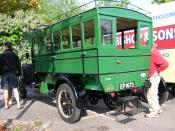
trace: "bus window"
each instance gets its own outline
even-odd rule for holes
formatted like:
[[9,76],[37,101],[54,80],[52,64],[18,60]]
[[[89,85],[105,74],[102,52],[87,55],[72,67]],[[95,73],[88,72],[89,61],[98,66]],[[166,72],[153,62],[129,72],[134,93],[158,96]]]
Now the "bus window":
[[47,51],[52,51],[52,35],[50,33],[48,36],[47,34],[46,41],[46,45]]
[[102,20],[100,21],[101,27],[101,42],[104,44],[112,44],[112,21],[108,20]]
[[36,38],[33,40],[33,44],[34,54],[39,54],[38,42],[39,42],[37,38]]
[[89,20],[91,21],[84,22],[84,45],[85,47],[90,46],[94,44],[95,37],[95,33],[93,32],[95,32],[94,25],[94,20]]
[[149,30],[149,27],[145,25],[141,25],[140,30],[141,37],[139,38],[141,38],[140,41],[140,45],[145,47],[146,46],[150,45],[149,44],[149,32],[148,34]]
[[81,29],[79,24],[77,25],[72,26],[72,38],[73,48],[80,47],[81,47]]
[[44,37],[41,36],[40,39],[40,52],[41,54],[45,53],[45,47],[44,42],[44,40],[45,42]]
[[54,50],[60,50],[60,40],[61,42],[60,35],[60,31],[58,31],[54,33]]
[[63,29],[62,32],[62,41],[63,49],[67,49],[70,48],[70,43],[69,45],[70,40],[68,39],[70,38],[69,35],[70,37],[69,33],[69,29],[67,28],[65,29]]
[[131,49],[136,48],[135,44],[136,42],[137,30],[136,32],[137,28],[137,21],[135,20],[126,19],[122,18],[117,18],[117,29],[116,33],[117,32],[116,36],[117,38],[116,43],[117,41],[117,49]]

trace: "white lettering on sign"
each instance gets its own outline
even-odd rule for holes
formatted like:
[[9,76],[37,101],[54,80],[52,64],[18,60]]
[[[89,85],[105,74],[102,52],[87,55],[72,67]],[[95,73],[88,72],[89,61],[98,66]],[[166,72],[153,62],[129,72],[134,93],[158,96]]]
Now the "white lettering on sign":
[[[169,48],[175,48],[175,25],[169,25],[171,26],[166,26],[162,27],[154,28],[153,35],[153,41],[157,43],[158,44],[158,48],[162,49]],[[135,45],[135,35],[133,30],[129,31],[124,33],[124,44],[129,46],[133,46],[134,43]],[[148,29],[144,28],[142,30],[141,28],[141,32],[140,36],[141,40],[143,43],[148,41],[149,37]],[[117,32],[116,38],[117,36],[116,44],[117,46],[121,46],[122,44],[122,35],[120,31],[118,34]]]
[[161,40],[165,40],[174,39],[175,37],[175,28],[169,28],[171,29],[166,28],[168,29],[154,30],[153,33],[153,41]]

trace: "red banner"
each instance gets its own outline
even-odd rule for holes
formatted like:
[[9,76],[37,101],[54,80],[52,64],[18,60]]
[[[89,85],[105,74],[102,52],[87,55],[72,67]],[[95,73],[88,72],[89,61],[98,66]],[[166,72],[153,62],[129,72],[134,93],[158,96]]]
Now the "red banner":
[[[171,26],[167,26],[154,28],[153,35],[153,40],[157,45],[158,43],[158,48],[160,49],[175,48],[175,25],[169,25]],[[134,30],[129,30],[131,31],[125,31],[124,34],[124,46],[125,50],[127,48],[135,48],[135,37]],[[141,31],[141,46],[146,46],[148,43],[148,31],[147,29],[149,28],[142,28]],[[117,48],[120,49],[122,48],[122,35],[120,31],[116,36],[117,40],[116,39]]]
[[160,49],[175,48],[175,25],[169,25],[171,26],[166,26],[162,27],[154,28],[153,35],[153,40],[157,45],[158,43],[158,48]]

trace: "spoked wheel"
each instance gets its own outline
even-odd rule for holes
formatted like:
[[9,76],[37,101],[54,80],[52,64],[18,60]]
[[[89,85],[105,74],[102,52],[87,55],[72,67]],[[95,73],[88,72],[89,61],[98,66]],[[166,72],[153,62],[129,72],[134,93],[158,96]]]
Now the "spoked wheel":
[[58,87],[57,94],[56,98],[58,111],[60,115],[63,120],[69,123],[73,123],[79,120],[80,116],[80,114],[81,110],[76,107],[76,102],[75,102],[76,100],[75,95],[71,88],[68,84],[64,83],[66,84],[63,84]]
[[103,98],[103,100],[105,104],[109,109],[113,110],[121,106],[122,103],[117,100],[117,97],[112,97],[111,95],[107,94],[105,94]]

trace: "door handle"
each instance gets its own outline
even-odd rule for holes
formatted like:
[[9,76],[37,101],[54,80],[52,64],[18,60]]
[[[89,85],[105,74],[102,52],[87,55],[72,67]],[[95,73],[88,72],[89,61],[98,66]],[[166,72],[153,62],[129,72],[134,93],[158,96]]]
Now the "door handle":
[[81,51],[80,56],[86,56],[86,52],[82,52]]
[[116,62],[117,64],[121,64],[121,61],[117,60]]
[[52,56],[49,58],[54,59],[56,58],[56,56]]

